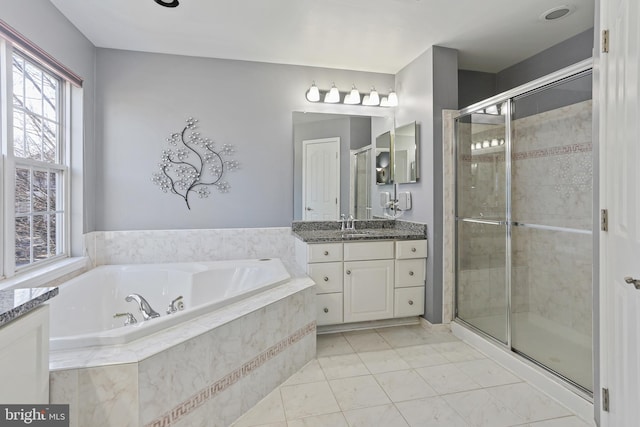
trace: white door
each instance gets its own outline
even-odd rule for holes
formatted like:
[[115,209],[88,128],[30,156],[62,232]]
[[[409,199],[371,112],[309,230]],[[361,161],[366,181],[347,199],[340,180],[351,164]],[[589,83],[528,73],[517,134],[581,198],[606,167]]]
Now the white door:
[[601,0],[601,29],[609,29],[610,37],[609,53],[601,53],[600,138],[600,204],[603,209],[608,209],[608,232],[601,232],[600,236],[601,386],[609,390],[610,403],[608,412],[601,411],[601,425],[611,427],[631,427],[640,425],[640,291],[625,281],[625,276],[640,280],[640,33],[638,23],[640,19],[640,8],[638,0]]
[[340,204],[340,137],[330,138],[303,141],[303,187],[302,208],[304,220],[335,220],[339,219]]

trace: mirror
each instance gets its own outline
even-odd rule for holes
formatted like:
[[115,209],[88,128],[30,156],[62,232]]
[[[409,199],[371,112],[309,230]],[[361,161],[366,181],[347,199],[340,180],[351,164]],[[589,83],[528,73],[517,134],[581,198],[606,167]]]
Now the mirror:
[[374,156],[372,150],[375,143],[375,136],[393,129],[393,116],[382,117],[319,113],[293,112],[294,188],[294,220],[338,220],[341,214],[352,215],[357,219],[370,219],[381,214],[378,210],[378,200],[373,169]]
[[393,182],[398,184],[411,183],[417,182],[419,178],[419,164],[418,141],[419,139],[417,122],[412,123],[396,128],[393,140],[393,157],[394,163]]
[[392,170],[391,165],[393,164],[392,153],[392,135],[390,130],[377,136],[375,146],[376,157],[375,161],[376,179],[376,184],[381,185],[392,184]]

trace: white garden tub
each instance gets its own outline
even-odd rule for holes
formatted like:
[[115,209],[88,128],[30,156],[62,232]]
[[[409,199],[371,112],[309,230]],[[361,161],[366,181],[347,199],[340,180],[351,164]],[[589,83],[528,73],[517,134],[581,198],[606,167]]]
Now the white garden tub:
[[[279,259],[262,259],[183,263],[114,265],[99,266],[82,275],[70,280],[59,287],[59,295],[50,301],[50,350],[77,349],[92,346],[101,346],[123,344],[176,325],[276,286],[290,279],[290,275]],[[125,297],[131,293],[141,294],[161,317],[143,321],[136,302],[125,302]],[[169,304],[179,296],[183,296],[184,310],[166,315]],[[124,317],[114,318],[114,313],[132,313],[139,323],[124,326]]]

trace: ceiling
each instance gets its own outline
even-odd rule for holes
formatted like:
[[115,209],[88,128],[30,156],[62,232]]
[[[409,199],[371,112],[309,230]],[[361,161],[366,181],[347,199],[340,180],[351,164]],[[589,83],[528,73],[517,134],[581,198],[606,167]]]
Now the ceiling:
[[[184,55],[378,72],[395,74],[433,44],[459,50],[459,68],[478,71],[497,72],[593,26],[594,18],[594,0],[413,0],[180,0],[177,8],[162,7],[151,0],[50,0],[93,44],[99,47]],[[548,22],[539,18],[545,11],[563,5],[571,6],[575,11],[560,19]]]

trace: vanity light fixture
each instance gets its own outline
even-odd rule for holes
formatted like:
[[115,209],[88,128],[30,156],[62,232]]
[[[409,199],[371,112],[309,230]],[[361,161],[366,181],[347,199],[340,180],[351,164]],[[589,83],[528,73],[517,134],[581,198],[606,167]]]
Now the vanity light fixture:
[[319,89],[314,80],[305,94],[305,98],[310,102],[338,103],[342,102],[343,104],[350,105],[376,106],[385,107],[394,107],[398,105],[398,97],[392,89],[388,96],[381,96],[373,85],[371,91],[366,95],[363,98],[354,83],[350,92],[340,92],[333,82],[329,91]]
[[318,102],[320,99],[320,95],[319,90],[314,81],[312,85],[308,91],[307,90],[306,96],[307,100],[311,102]]

